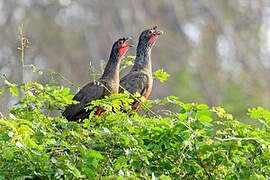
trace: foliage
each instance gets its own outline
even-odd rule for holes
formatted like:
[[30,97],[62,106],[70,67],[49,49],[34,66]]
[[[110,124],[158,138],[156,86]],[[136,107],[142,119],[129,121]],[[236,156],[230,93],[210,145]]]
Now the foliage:
[[[168,179],[266,179],[270,174],[270,140],[269,129],[270,117],[269,112],[261,107],[250,109],[248,114],[252,118],[259,120],[263,125],[259,128],[255,128],[236,120],[221,107],[209,107],[204,104],[185,104],[173,96],[146,102],[143,108],[147,110],[154,104],[164,108],[171,103],[179,108],[174,112],[169,111],[163,116],[155,114],[151,116],[141,115],[133,115],[127,105],[133,101],[127,94],[118,94],[93,102],[88,109],[94,108],[98,106],[107,110],[104,116],[98,118],[93,112],[89,118],[80,123],[69,122],[64,118],[55,114],[59,109],[73,102],[68,88],[38,84],[38,82],[24,84],[19,88],[24,97],[19,100],[17,104],[12,107],[8,116],[2,116],[0,122],[0,177],[13,179],[17,178],[26,179],[45,179],[56,178],[71,179],[75,178],[96,179],[101,178],[108,179],[119,178],[148,179],[153,178]],[[123,106],[127,108],[125,112],[122,111]],[[14,88],[10,84],[8,88]]]
[[133,66],[134,63],[132,62],[135,60],[136,56],[127,56],[126,58],[122,59],[121,64],[121,66],[120,71],[128,67],[129,66]]
[[[8,81],[9,80],[5,80],[5,84],[7,84],[9,88],[9,91],[13,94],[11,95],[18,96],[18,89],[17,85],[13,83]],[[2,88],[2,91],[4,91],[4,88]]]
[[[125,178],[134,179],[159,179],[163,180],[176,179],[267,179],[270,175],[270,137],[269,133],[270,117],[270,112],[261,107],[249,109],[248,115],[261,123],[261,128],[256,128],[238,121],[222,107],[210,107],[205,104],[198,104],[194,103],[188,104],[179,101],[177,97],[171,96],[161,99],[146,101],[135,94],[131,96],[127,93],[113,95],[100,100],[93,101],[86,109],[92,111],[89,117],[81,122],[69,122],[58,113],[68,104],[75,103],[69,89],[57,86],[48,85],[42,85],[36,82],[19,84],[14,83],[1,73],[5,80],[6,87],[0,88],[0,95],[7,87],[13,96],[23,97],[11,108],[7,117],[0,113],[0,179],[121,179]],[[35,74],[37,68],[33,65],[24,65],[24,50],[29,43],[22,33],[22,26],[20,26],[21,52],[22,69],[30,66]],[[141,101],[143,110],[151,113],[151,116],[134,114],[129,106],[135,99]],[[153,105],[157,105],[164,109],[170,105],[177,106],[175,112],[168,111],[162,116],[150,110]],[[162,82],[170,76],[161,69],[152,74]],[[123,61],[122,68],[132,65],[132,56]],[[96,116],[94,111],[100,108],[106,110],[104,116]]]
[[157,79],[161,81],[159,82],[163,82],[166,81],[169,76],[170,78],[170,75],[166,72],[162,70],[164,69],[160,69],[158,70],[153,73],[154,77],[154,79]]

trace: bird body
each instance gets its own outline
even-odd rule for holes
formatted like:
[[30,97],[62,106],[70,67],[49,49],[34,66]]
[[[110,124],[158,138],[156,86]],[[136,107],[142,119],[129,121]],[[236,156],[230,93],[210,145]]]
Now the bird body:
[[[150,96],[152,89],[153,81],[152,77],[149,72],[145,72],[141,71],[139,72],[131,72],[120,81],[121,87],[124,87],[129,93],[134,94],[137,92],[142,96],[144,96],[146,100]],[[140,103],[137,101],[135,101],[132,106],[132,109],[138,111],[140,107]],[[122,93],[123,91],[123,90],[119,92]]]
[[[120,88],[119,92],[122,93],[126,90],[130,93],[133,94],[138,93],[146,99],[150,96],[152,90],[153,82],[152,74],[151,59],[151,50],[158,36],[162,34],[164,32],[157,30],[157,26],[156,26],[151,29],[146,30],[141,33],[138,44],[136,52],[136,58],[133,66],[129,73],[120,80]],[[135,101],[132,105],[132,109],[137,111],[139,110],[141,105],[138,101]]]
[[[109,60],[104,70],[102,77],[98,81],[91,82],[86,85],[74,96],[73,100],[78,101],[78,104],[71,104],[67,106],[63,114],[69,121],[75,121],[89,117],[90,111],[85,111],[85,107],[94,100],[101,99],[114,93],[118,93],[119,89],[119,75],[120,59],[132,45],[126,45],[127,38],[122,38],[115,42],[112,48]],[[105,112],[100,108],[96,111],[96,115],[101,115]]]

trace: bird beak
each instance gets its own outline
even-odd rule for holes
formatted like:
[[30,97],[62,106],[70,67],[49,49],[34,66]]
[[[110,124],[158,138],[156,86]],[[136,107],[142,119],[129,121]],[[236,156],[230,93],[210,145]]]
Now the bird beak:
[[125,45],[129,48],[134,47],[133,45]]
[[[130,44],[126,44],[125,48],[126,47],[129,48],[134,47],[134,46]],[[127,41],[129,40],[133,38],[130,37],[127,37],[126,39],[125,37],[125,44],[126,42]]]
[[154,34],[157,35],[162,35],[163,33],[163,31],[156,29],[158,28],[156,24],[152,29],[155,30]]
[[133,38],[131,37],[127,37],[126,40],[131,40]]
[[155,34],[158,35],[162,35],[163,33],[163,31],[159,30],[155,30]]

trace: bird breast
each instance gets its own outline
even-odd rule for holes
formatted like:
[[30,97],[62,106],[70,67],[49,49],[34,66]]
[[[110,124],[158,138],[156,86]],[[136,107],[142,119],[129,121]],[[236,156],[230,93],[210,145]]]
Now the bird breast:
[[119,89],[119,82],[112,81],[108,81],[105,83],[104,84],[106,88],[105,87],[105,91],[104,95],[106,96],[110,96],[112,94],[118,93]]

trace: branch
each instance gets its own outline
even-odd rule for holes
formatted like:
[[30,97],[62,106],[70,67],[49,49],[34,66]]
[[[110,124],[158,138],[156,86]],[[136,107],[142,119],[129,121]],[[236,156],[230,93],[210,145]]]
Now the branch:
[[223,139],[215,137],[213,138],[220,141],[225,141],[238,140],[248,140],[246,141],[252,140],[256,141],[259,139],[255,138],[240,138],[234,137],[226,139]]

